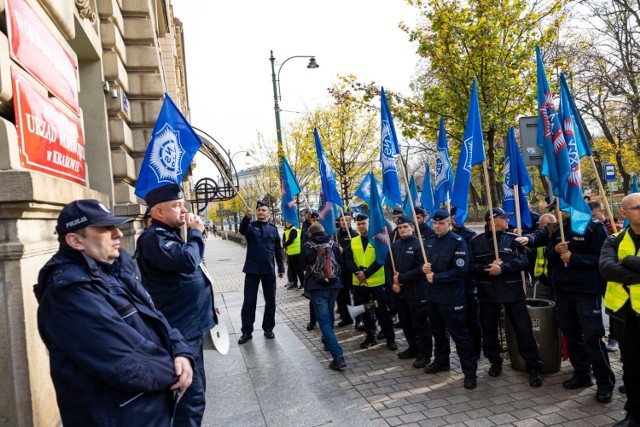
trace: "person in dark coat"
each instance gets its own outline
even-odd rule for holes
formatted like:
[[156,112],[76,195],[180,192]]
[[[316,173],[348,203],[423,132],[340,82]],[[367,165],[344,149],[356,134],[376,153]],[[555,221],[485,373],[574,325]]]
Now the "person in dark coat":
[[329,366],[330,369],[337,370],[346,367],[343,351],[337,340],[333,330],[335,307],[335,302],[342,285],[339,274],[337,274],[336,281],[332,283],[321,283],[315,280],[311,268],[316,261],[320,246],[329,243],[337,264],[341,265],[342,259],[338,246],[324,231],[323,227],[319,222],[310,226],[308,230],[309,238],[303,247],[306,264],[305,285],[305,294],[309,296],[322,334],[322,341],[327,349],[331,354],[333,359]]
[[425,240],[435,235],[435,233],[431,227],[427,223],[428,219],[428,214],[426,210],[420,206],[415,207],[416,217],[416,223],[419,229],[421,238]]
[[78,200],[64,207],[58,218],[56,229],[60,246],[58,251],[41,270],[34,291],[39,304],[37,316],[39,332],[49,352],[50,371],[63,424],[67,426],[169,426],[175,391],[186,392],[192,380],[193,354],[178,330],[170,326],[161,312],[157,311],[140,281],[140,274],[133,258],[118,245],[123,233],[116,227],[132,219],[124,217],[116,217],[98,200]]
[[400,320],[404,334],[408,344],[408,348],[398,353],[399,359],[416,359],[413,363],[414,368],[424,368],[430,361],[432,353],[432,337],[427,315],[426,280],[422,272],[423,259],[418,237],[414,234],[415,228],[413,221],[405,216],[400,216],[397,227],[400,238],[393,243],[385,268],[394,272],[392,290],[392,302]]
[[[198,216],[192,218],[185,209],[183,194],[177,184],[157,187],[146,195],[145,200],[151,209],[152,223],[138,239],[137,258],[143,278],[143,284],[151,295],[156,306],[167,318],[170,324],[181,332],[192,350],[195,360],[194,379],[192,385],[187,391],[176,411],[175,426],[197,426],[201,424],[205,409],[206,378],[203,355],[203,334],[207,332],[215,325],[214,321],[212,281],[203,263],[204,251],[204,224]],[[181,227],[187,225],[186,241],[181,237]]]
[[[520,271],[526,271],[528,260],[522,247],[516,243],[517,234],[506,231],[509,226],[508,218],[511,214],[504,211],[499,207],[485,213],[485,232],[472,239],[470,245],[471,259],[470,272],[476,276],[480,306],[480,318],[483,336],[483,353],[490,360],[489,376],[498,377],[502,371],[502,360],[500,356],[500,346],[498,336],[498,326],[500,321],[502,305],[516,333],[518,350],[525,361],[529,377],[529,382],[532,387],[538,387],[543,384],[539,371],[543,363],[539,360],[537,346],[532,330],[532,325],[526,304],[521,275]],[[499,258],[496,259],[491,228],[491,218],[494,220]]]
[[464,376],[464,388],[473,389],[477,387],[477,357],[473,349],[473,343],[467,327],[465,277],[469,267],[469,259],[466,242],[461,237],[450,231],[450,215],[446,209],[438,209],[432,217],[435,235],[425,241],[427,261],[422,268],[427,280],[427,290],[428,314],[435,342],[434,361],[425,367],[425,372],[430,374],[450,370],[450,349],[448,332],[455,343]]
[[304,257],[302,253],[302,241],[301,230],[288,221],[285,221],[285,228],[282,239],[288,267],[287,270],[287,279],[288,277],[287,289],[302,289],[304,280]]
[[248,208],[238,230],[247,239],[247,252],[243,270],[245,274],[244,293],[244,299],[241,312],[242,322],[242,334],[238,343],[243,344],[252,339],[252,335],[256,309],[258,288],[261,282],[265,303],[265,308],[263,317],[262,328],[267,339],[275,338],[273,331],[275,324],[276,296],[276,278],[275,267],[277,263],[278,275],[281,279],[284,275],[284,257],[277,228],[268,221],[270,208],[262,201],[258,201],[256,205],[256,221],[251,221],[253,210]]
[[551,278],[556,294],[556,304],[558,327],[566,338],[569,356],[574,372],[571,378],[563,382],[563,387],[570,390],[592,386],[591,372],[596,379],[597,390],[595,398],[598,402],[605,403],[612,400],[615,383],[615,378],[611,368],[605,344],[602,339],[605,333],[602,315],[602,290],[604,283],[598,267],[602,246],[608,235],[603,222],[590,220],[583,236],[574,231],[568,214],[563,212],[564,242],[561,236],[559,227],[555,231],[546,252]]
[[[355,321],[351,317],[347,307],[351,302],[352,276],[350,272],[343,268],[341,272],[341,279],[343,286],[339,293],[336,301],[338,313],[340,314],[341,319],[337,326],[341,327],[351,325]],[[338,243],[342,258],[346,247],[350,246],[351,240],[360,234],[356,230],[352,228],[351,221],[351,212],[345,211],[339,216],[340,226],[337,232]]]

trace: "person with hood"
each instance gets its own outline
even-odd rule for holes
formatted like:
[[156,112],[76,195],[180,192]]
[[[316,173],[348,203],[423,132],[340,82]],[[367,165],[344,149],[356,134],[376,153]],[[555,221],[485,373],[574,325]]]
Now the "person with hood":
[[39,332],[49,352],[50,371],[63,424],[67,426],[169,426],[176,393],[184,393],[191,384],[194,360],[191,350],[178,330],[171,327],[155,306],[140,282],[140,274],[133,258],[119,246],[122,233],[117,226],[133,220],[126,217],[115,217],[99,200],[87,199],[72,202],[63,208],[58,218],[56,229],[60,245],[58,251],[41,270],[34,291],[39,304],[37,315]]
[[339,370],[347,366],[343,354],[343,350],[339,344],[333,330],[336,298],[342,286],[340,271],[335,271],[335,281],[320,282],[314,277],[313,268],[320,254],[320,248],[324,245],[330,245],[337,268],[342,264],[342,260],[338,244],[331,240],[320,223],[313,223],[308,230],[309,238],[303,246],[305,259],[307,266],[305,277],[305,294],[309,297],[315,313],[318,325],[322,334],[322,341],[326,348],[331,354],[333,359],[329,366],[330,369]]

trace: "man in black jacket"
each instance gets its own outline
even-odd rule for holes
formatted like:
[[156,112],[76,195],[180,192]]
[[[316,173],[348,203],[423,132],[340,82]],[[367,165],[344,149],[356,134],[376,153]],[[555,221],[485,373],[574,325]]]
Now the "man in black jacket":
[[428,261],[424,264],[423,268],[427,281],[428,314],[435,342],[434,361],[425,367],[425,372],[431,374],[450,369],[449,359],[450,355],[450,348],[447,330],[454,341],[464,375],[464,387],[468,389],[474,389],[477,385],[476,373],[477,369],[477,358],[473,350],[473,343],[466,324],[466,302],[464,278],[468,272],[469,258],[465,241],[459,236],[450,231],[450,215],[446,209],[438,209],[432,217],[434,226],[435,236],[430,238],[425,242]]
[[[511,214],[504,211],[499,207],[485,213],[485,232],[472,239],[470,245],[471,257],[471,272],[476,277],[480,307],[480,318],[483,335],[483,352],[491,364],[488,374],[492,377],[498,377],[502,370],[498,332],[502,304],[516,333],[519,354],[526,360],[526,366],[529,373],[529,382],[532,387],[540,387],[542,383],[539,371],[542,364],[538,357],[537,345],[532,332],[532,323],[527,309],[520,271],[526,270],[528,263],[527,257],[522,247],[516,244],[517,235],[506,231],[509,226],[508,218]],[[492,217],[494,222],[499,256],[496,260],[491,228]]]
[[418,237],[414,235],[415,227],[413,221],[405,216],[400,216],[397,221],[397,228],[400,238],[393,243],[385,268],[393,272],[394,265],[392,302],[401,322],[402,328],[409,347],[397,354],[400,359],[417,358],[412,365],[416,368],[423,368],[429,363],[432,353],[432,338],[427,315],[426,284],[425,278],[421,271],[423,260]]
[[[352,274],[344,268],[341,271],[341,280],[344,287],[340,291],[336,300],[337,309],[341,319],[337,326],[342,327],[353,324],[353,320],[346,306],[351,304]],[[348,211],[343,211],[339,218],[340,226],[337,233],[338,241],[337,241],[342,257],[344,254],[344,250],[349,246],[352,239],[360,234],[351,227],[351,213]]]
[[549,265],[549,270],[556,293],[556,303],[558,327],[567,339],[569,358],[574,369],[573,377],[563,382],[563,386],[569,390],[592,386],[591,371],[595,377],[597,386],[596,400],[602,403],[611,401],[616,378],[611,369],[605,344],[602,340],[605,334],[602,316],[602,291],[603,281],[598,268],[599,257],[603,243],[608,236],[604,224],[598,221],[590,221],[583,236],[573,230],[569,215],[563,212],[565,241],[561,239],[560,230],[556,228],[546,252]]
[[627,413],[625,419],[614,427],[635,427],[640,426],[640,294],[640,259],[638,253],[640,246],[640,194],[634,193],[623,198],[621,204],[621,216],[629,220],[629,227],[616,235],[608,237],[603,244],[599,262],[599,268],[603,278],[608,281],[604,302],[619,340],[619,344],[623,363],[623,378],[627,399],[625,409]]

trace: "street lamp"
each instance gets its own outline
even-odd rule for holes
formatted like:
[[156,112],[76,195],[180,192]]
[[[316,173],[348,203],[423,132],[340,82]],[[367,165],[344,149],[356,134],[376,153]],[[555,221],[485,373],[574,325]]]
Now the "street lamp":
[[280,80],[279,76],[282,68],[287,61],[294,58],[310,58],[307,68],[311,69],[315,69],[319,67],[314,56],[302,55],[298,55],[292,56],[283,61],[279,66],[276,75],[275,64],[275,58],[273,55],[273,51],[271,51],[271,55],[269,59],[271,63],[272,73],[272,79],[274,98],[274,108],[275,114],[278,149],[278,161],[280,162],[284,154],[281,129],[280,112],[279,101],[281,101]]

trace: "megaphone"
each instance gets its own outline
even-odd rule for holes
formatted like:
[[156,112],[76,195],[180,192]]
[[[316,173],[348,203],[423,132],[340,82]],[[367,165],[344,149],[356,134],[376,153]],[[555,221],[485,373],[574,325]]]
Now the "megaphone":
[[364,304],[356,306],[348,305],[347,306],[348,311],[352,319],[354,319],[358,316],[364,313],[364,312],[372,310],[378,307],[378,304],[376,300],[374,300]]

